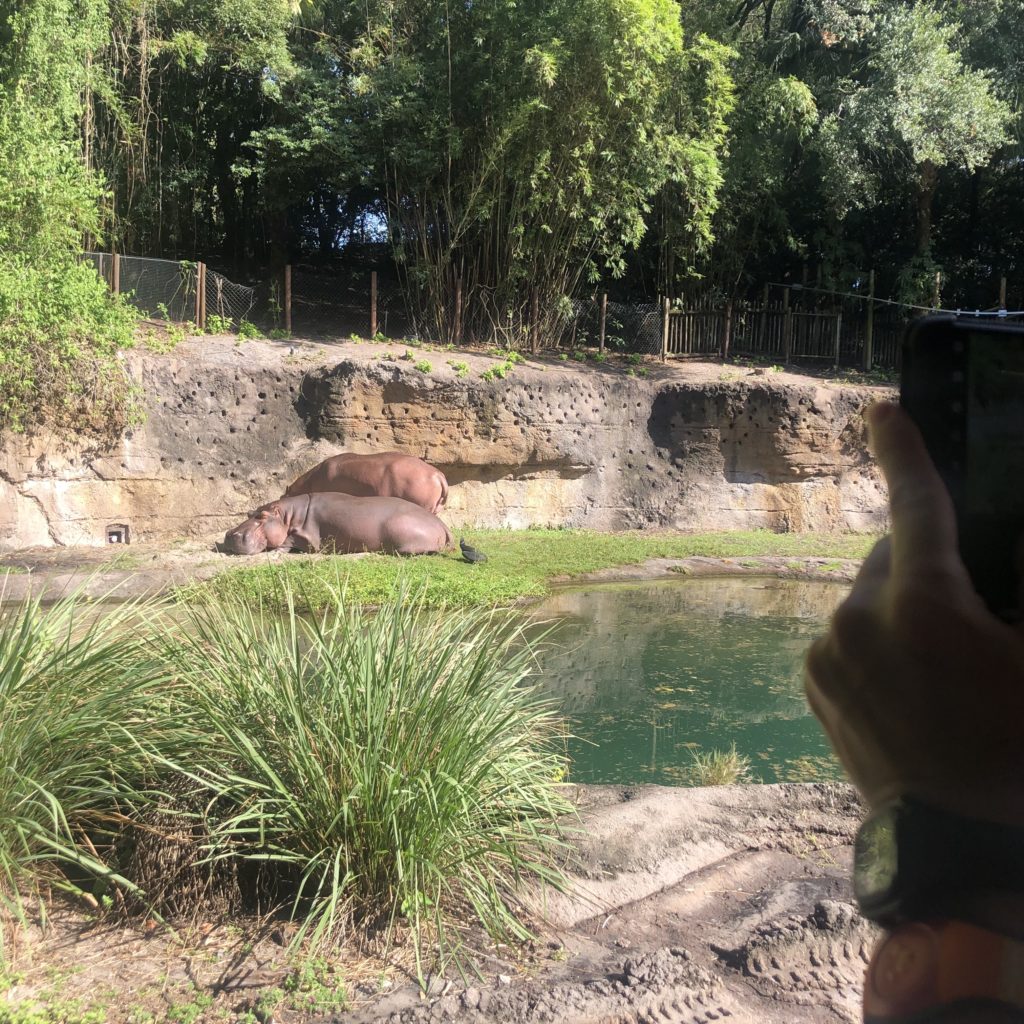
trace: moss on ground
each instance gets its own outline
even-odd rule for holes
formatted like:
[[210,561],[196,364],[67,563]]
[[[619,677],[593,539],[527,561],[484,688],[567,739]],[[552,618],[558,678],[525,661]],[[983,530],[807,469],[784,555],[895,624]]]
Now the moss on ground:
[[282,580],[287,580],[309,608],[321,607],[328,599],[330,587],[342,584],[349,599],[360,604],[376,604],[387,598],[403,580],[417,590],[422,588],[429,604],[454,606],[501,605],[547,593],[552,580],[570,578],[613,567],[635,565],[652,558],[682,558],[692,556],[743,558],[762,556],[862,559],[877,538],[865,534],[778,534],[767,531],[737,531],[725,533],[685,534],[670,532],[643,532],[603,533],[578,529],[530,529],[526,530],[469,530],[462,534],[468,542],[488,555],[487,563],[467,564],[456,550],[443,555],[405,559],[376,555],[358,558],[330,556],[228,570],[213,579],[184,588],[178,595],[187,599],[206,593],[240,592],[272,599]]

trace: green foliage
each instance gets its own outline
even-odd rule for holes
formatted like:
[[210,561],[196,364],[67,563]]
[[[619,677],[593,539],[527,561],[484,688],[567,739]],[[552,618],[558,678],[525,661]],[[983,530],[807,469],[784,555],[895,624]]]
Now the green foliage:
[[467,909],[494,938],[525,937],[516,884],[528,874],[561,884],[555,862],[561,847],[558,819],[570,809],[553,780],[560,760],[557,742],[560,726],[550,707],[525,681],[535,665],[533,652],[517,628],[491,612],[429,613],[423,601],[402,588],[371,614],[364,613],[343,590],[333,590],[323,614],[308,619],[295,614],[296,593],[284,584],[272,606],[237,594],[184,607],[185,628],[177,630],[167,652],[191,686],[196,726],[208,740],[208,759],[182,765],[209,788],[222,812],[211,837],[215,855],[256,860],[295,884],[292,912],[303,919],[295,942],[307,939],[314,949],[341,939],[358,911],[390,927],[403,915],[420,946],[428,934],[448,953],[457,953]]
[[701,786],[732,785],[749,781],[751,776],[751,764],[749,758],[737,752],[735,743],[727,750],[714,750],[706,752],[691,751],[691,763],[687,770],[687,774],[692,785]]
[[462,379],[466,378],[469,374],[470,370],[469,365],[464,361],[457,361],[449,360],[448,365],[452,367],[457,378]]
[[152,798],[147,787],[157,751],[174,740],[178,729],[169,722],[166,703],[156,695],[166,693],[166,675],[145,649],[145,639],[138,625],[140,606],[133,602],[99,612],[90,612],[80,592],[46,607],[32,597],[0,612],[0,773],[7,782],[0,789],[0,899],[8,912],[20,917],[25,903],[44,900],[47,885],[76,892],[99,881],[125,883],[94,852],[117,825],[117,808],[127,810]]
[[956,25],[944,24],[939,12],[924,2],[909,7],[893,7],[878,22],[870,60],[870,84],[856,95],[850,116],[860,134],[862,145],[888,145],[902,152],[915,169],[926,162],[938,167],[954,162],[970,170],[984,162],[1004,140],[1009,109],[993,93],[988,75],[966,67],[955,47]]
[[170,1024],[194,1024],[201,1019],[206,1010],[212,1006],[213,1000],[210,994],[199,992],[189,1002],[174,1002],[167,1008],[166,1021]]
[[234,327],[234,321],[229,317],[225,317],[215,314],[207,315],[206,326],[207,333],[217,335],[230,333]]
[[112,298],[91,267],[68,256],[30,262],[23,255],[0,253],[0,428],[20,432],[46,422],[78,434],[111,435],[140,420],[137,391],[118,356],[118,350],[132,346],[138,315],[132,308]]
[[311,959],[303,964],[286,977],[282,984],[282,996],[279,1002],[286,1001],[289,1009],[299,1012],[322,1014],[342,1012],[347,1009],[349,1002],[347,988],[343,981],[335,975],[330,965],[322,959]]
[[245,340],[256,340],[264,338],[264,335],[260,328],[246,319],[242,319],[239,324],[238,334],[240,339]]
[[430,362],[426,360],[419,360],[414,365],[415,369],[425,374],[432,372],[432,366]]
[[258,155],[248,165],[265,190],[282,194],[298,180],[328,181],[343,197],[372,184],[389,220],[390,235],[414,298],[427,323],[448,324],[445,308],[457,267],[463,267],[463,328],[522,341],[531,286],[539,290],[542,316],[554,316],[558,299],[601,268],[616,276],[624,267],[624,254],[645,234],[651,199],[668,180],[685,196],[688,183],[701,181],[701,197],[687,207],[690,220],[709,225],[722,134],[703,130],[728,105],[725,66],[712,42],[685,42],[672,0],[561,0],[549,5],[447,5],[434,0],[362,7],[341,0],[317,6],[314,31],[294,35],[293,62],[300,71],[281,86],[278,116],[252,136]]
[[87,58],[100,44],[106,27],[106,4],[95,0],[28,0],[0,24],[0,429],[23,430],[46,421],[68,430],[88,433],[117,433],[137,417],[133,390],[117,357],[117,349],[131,346],[136,315],[119,300],[112,300],[92,269],[75,259],[83,235],[99,233],[102,193],[100,181],[79,159],[79,119],[88,78]]
[[[730,43],[742,58],[735,66],[737,98],[711,260],[704,262],[710,285],[729,295],[755,281],[778,280],[779,266],[807,261],[823,264],[825,283],[843,289],[867,267],[884,268],[887,293],[920,300],[911,263],[924,264],[943,247],[948,256],[983,243],[973,219],[978,203],[979,166],[1005,167],[1008,154],[1000,154],[1012,106],[1005,101],[1019,93],[1005,89],[1007,67],[1017,66],[998,39],[1022,23],[1013,3],[973,4],[955,0],[910,4],[895,0],[753,0],[746,4],[686,1],[682,5],[684,23]],[[942,204],[946,211],[937,248],[932,209],[954,182],[975,191]],[[1004,193],[1004,211],[1018,208]],[[999,231],[1005,211],[989,223]]]

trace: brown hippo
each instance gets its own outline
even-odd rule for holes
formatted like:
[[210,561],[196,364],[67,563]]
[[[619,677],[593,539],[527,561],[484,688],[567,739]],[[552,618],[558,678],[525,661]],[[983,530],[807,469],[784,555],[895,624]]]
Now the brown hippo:
[[344,453],[328,458],[295,480],[285,491],[285,497],[318,492],[340,492],[357,496],[375,496],[403,498],[436,515],[448,497],[448,484],[443,473],[420,458],[393,451],[374,454]]
[[323,546],[345,553],[370,551],[406,555],[437,553],[452,545],[452,538],[446,526],[433,514],[406,500],[393,497],[358,497],[334,492],[282,497],[255,510],[247,520],[226,533],[222,550],[231,554],[253,554],[267,550],[317,551]]

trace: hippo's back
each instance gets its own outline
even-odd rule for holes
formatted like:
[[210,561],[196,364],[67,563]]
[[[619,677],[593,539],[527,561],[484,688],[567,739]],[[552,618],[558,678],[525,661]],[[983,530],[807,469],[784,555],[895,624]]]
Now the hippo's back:
[[398,452],[386,452],[371,454],[344,453],[328,458],[295,480],[285,491],[286,496],[325,492],[339,492],[359,497],[387,497],[404,498],[431,512],[437,512],[447,497],[447,482],[441,472],[418,457]]

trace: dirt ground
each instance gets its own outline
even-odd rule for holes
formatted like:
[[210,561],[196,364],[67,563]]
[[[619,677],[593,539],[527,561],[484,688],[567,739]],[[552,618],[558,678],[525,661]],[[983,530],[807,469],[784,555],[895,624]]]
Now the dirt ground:
[[598,1024],[699,1024],[719,1020],[757,1024],[805,1024],[858,1021],[861,980],[874,931],[854,910],[848,881],[852,837],[861,813],[852,789],[835,783],[678,789],[661,787],[578,787],[577,795],[581,824],[569,895],[534,894],[537,939],[521,950],[483,948],[476,957],[478,975],[431,977],[423,993],[407,968],[351,958],[296,974],[287,961],[280,929],[244,921],[200,921],[178,932],[152,922],[141,928],[108,925],[68,911],[58,915],[46,936],[34,930],[9,948],[7,1006],[36,1000],[51,1011],[42,1021],[177,1022],[331,1022],[408,1024],[415,1021]]

